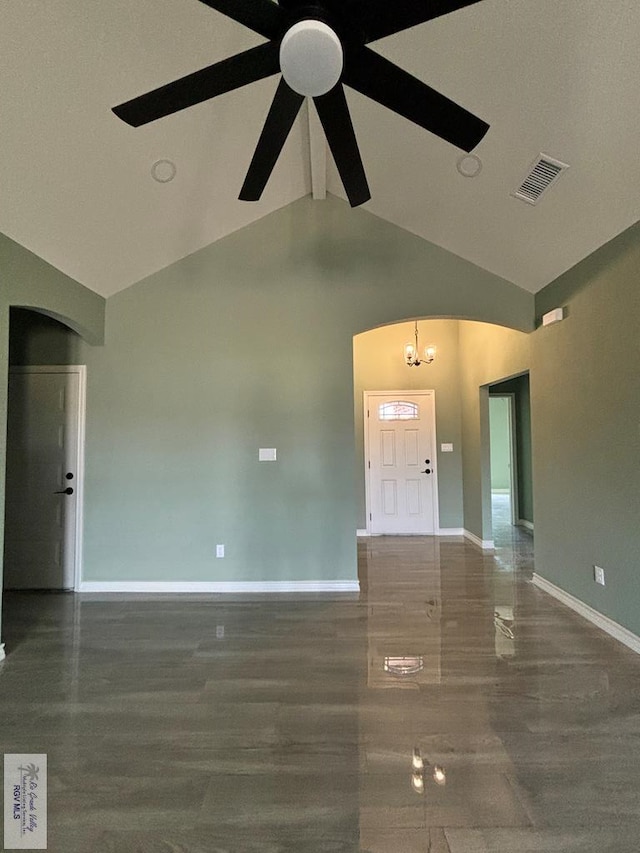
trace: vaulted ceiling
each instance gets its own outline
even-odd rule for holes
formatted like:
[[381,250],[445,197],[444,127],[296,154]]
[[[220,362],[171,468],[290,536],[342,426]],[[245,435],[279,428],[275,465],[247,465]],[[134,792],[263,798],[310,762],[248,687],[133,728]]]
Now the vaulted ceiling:
[[[110,112],[114,105],[263,41],[260,37],[196,0],[109,0],[108,4],[78,0],[22,0],[3,4],[0,21],[0,230],[89,288],[107,296],[312,191],[310,147],[314,149],[313,185],[345,197],[330,155],[324,172],[316,146],[325,144],[312,115],[303,109],[259,203],[240,202],[236,199],[279,78],[272,77],[137,129],[125,125]],[[534,292],[640,218],[640,3],[633,0],[483,0],[476,4],[372,44],[373,48],[490,123],[490,130],[475,152],[483,163],[478,177],[463,177],[455,167],[462,152],[349,89],[347,96],[372,195],[364,209]],[[535,207],[511,196],[540,152],[571,165]],[[152,179],[152,164],[164,158],[176,164],[175,179],[163,184]]]

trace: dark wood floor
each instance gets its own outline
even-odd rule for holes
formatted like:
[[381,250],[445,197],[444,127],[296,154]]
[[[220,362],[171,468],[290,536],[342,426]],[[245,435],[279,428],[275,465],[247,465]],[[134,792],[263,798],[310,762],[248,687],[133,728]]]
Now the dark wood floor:
[[[530,538],[505,525],[495,554],[486,554],[461,539],[379,538],[360,541],[361,596],[170,597],[6,594],[4,618],[8,657],[0,671],[0,739],[3,751],[49,754],[49,850],[55,853],[193,853],[305,851],[392,853],[637,853],[640,846],[640,658],[535,589],[527,580],[532,570]],[[419,751],[424,771],[412,774],[413,751]],[[442,767],[447,784],[435,784],[435,766]]]

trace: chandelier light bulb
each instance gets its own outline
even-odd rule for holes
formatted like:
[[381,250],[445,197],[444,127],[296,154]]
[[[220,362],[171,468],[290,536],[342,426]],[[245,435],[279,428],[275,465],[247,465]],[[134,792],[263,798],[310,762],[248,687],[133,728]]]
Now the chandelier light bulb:
[[410,343],[406,343],[404,349],[404,353],[405,359],[408,364],[414,361],[416,356],[416,352],[414,344]]

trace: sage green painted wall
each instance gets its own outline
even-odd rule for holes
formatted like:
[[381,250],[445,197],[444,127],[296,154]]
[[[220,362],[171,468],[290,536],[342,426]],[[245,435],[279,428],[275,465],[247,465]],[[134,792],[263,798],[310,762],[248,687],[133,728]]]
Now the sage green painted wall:
[[[414,340],[414,323],[402,323],[375,329],[354,337],[354,371],[355,385],[354,412],[356,428],[356,480],[358,495],[358,529],[366,528],[365,505],[365,477],[363,399],[364,391],[429,389],[435,391],[439,510],[441,528],[462,528],[462,468],[459,379],[458,320],[421,320],[419,324],[419,346],[434,343],[437,348],[436,360],[430,365],[409,368],[403,359],[403,344]],[[439,448],[442,441],[454,444],[454,453],[440,453]]]
[[[9,354],[9,319],[11,305],[37,308],[50,316],[63,321],[92,344],[101,344],[104,338],[104,322],[105,300],[67,276],[7,237],[0,233],[0,473],[5,471],[7,385]],[[0,542],[4,542],[4,521],[5,479],[3,473],[0,477]],[[0,579],[2,575],[2,549],[0,549]]]
[[512,393],[515,397],[516,423],[515,425],[516,439],[518,509],[519,520],[534,522],[533,507],[533,474],[531,428],[530,384],[528,374],[524,374],[506,382],[490,386],[489,393]]
[[534,471],[533,466],[532,433],[532,423],[529,373],[517,378],[518,390],[516,394],[516,429],[518,476],[519,519],[534,523],[533,494]]
[[635,256],[640,238],[640,221],[614,238],[570,269],[536,294],[535,299],[536,316],[540,319],[548,311],[569,303],[573,297],[597,281],[606,281],[612,275],[616,275],[624,258]]
[[505,492],[509,492],[511,487],[511,472],[510,453],[509,402],[506,397],[490,397],[489,402],[490,438],[490,457],[491,489]]
[[[105,349],[81,348],[89,367],[85,568],[87,579],[218,579],[353,577],[357,496],[353,486],[354,432],[351,355],[353,335],[368,328],[414,316],[465,316],[530,330],[534,321],[531,295],[403,231],[334,200],[317,204],[305,199],[143,281],[109,300]],[[640,357],[637,331],[640,305],[640,228],[636,225],[537,295],[536,313],[567,303],[566,321],[527,335],[478,323],[460,323],[459,342],[464,526],[484,539],[490,537],[488,440],[488,385],[531,369],[532,440],[535,471],[536,569],[543,576],[631,630],[640,633],[638,558],[640,551]],[[0,461],[4,460],[9,305],[32,306],[71,320],[70,325],[96,343],[100,341],[103,301],[10,240],[0,236]],[[254,462],[258,445],[279,446],[281,463]],[[592,563],[604,566],[608,583],[604,589],[592,583]],[[223,538],[230,557],[216,562],[210,547]],[[335,544],[326,549],[328,530]]]
[[[90,344],[97,345],[104,343],[104,322],[105,300],[4,235],[0,234],[0,303],[7,311],[10,306],[36,309],[64,323],[79,334]],[[6,347],[6,337],[2,343]]]
[[[156,274],[108,300],[106,347],[86,353],[88,372],[84,574],[86,580],[207,580],[350,579],[356,576],[355,532],[358,525],[354,432],[353,335],[366,329],[415,315],[471,316],[528,329],[532,326],[533,296],[364,211],[355,211],[336,199],[316,203],[307,198],[279,211]],[[278,463],[257,463],[258,447],[278,447]],[[215,543],[226,544],[225,560],[215,560]]]
[[[460,324],[463,430],[463,463],[465,527],[486,539],[490,531],[485,432],[486,385],[530,369],[532,440],[534,481],[535,567],[540,575],[636,634],[640,634],[640,414],[640,275],[640,227],[635,226],[547,287],[536,297],[537,315],[564,304],[567,318],[559,324],[540,328],[530,337],[477,324]],[[593,564],[604,567],[607,583],[604,589],[593,582]]]
[[[543,291],[538,300],[540,311],[566,304],[568,317],[559,324],[538,329],[534,336],[531,381],[533,436],[536,572],[602,613],[640,635],[640,335],[640,228],[636,225]],[[606,587],[598,586],[593,582],[593,564],[605,568]]]
[[489,411],[488,386],[527,371],[530,365],[532,336],[515,331],[485,324],[464,322],[459,324],[462,428],[464,503],[464,528],[484,540],[492,540],[489,429]]

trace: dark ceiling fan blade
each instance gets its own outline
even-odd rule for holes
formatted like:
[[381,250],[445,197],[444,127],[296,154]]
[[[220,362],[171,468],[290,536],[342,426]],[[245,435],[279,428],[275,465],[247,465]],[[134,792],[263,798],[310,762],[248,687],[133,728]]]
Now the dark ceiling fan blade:
[[199,0],[203,3],[237,22],[242,24],[269,39],[278,38],[282,33],[282,29],[285,16],[282,9],[271,0]]
[[357,19],[365,38],[365,43],[393,34],[465,7],[474,5],[481,0],[392,0],[360,0],[355,4],[354,15]]
[[371,197],[342,84],[338,84],[326,94],[313,99],[337,168],[351,206],[355,207],[368,201]]
[[282,78],[273,100],[238,199],[245,201],[256,201],[260,198],[290,131],[305,97],[292,90]]
[[363,94],[463,150],[470,151],[479,143],[489,129],[487,123],[367,47],[361,47],[347,54],[343,82]]
[[279,69],[279,45],[268,42],[188,75],[113,108],[114,114],[133,127],[137,127],[197,104],[216,96],[277,73]]

